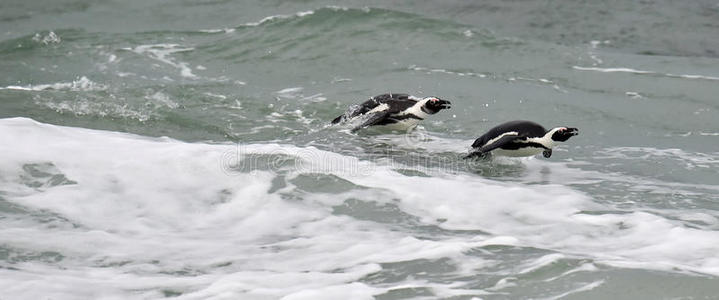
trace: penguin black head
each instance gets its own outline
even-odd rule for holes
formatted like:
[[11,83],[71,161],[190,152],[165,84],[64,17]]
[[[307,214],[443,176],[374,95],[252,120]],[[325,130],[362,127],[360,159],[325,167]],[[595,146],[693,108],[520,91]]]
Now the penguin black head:
[[558,127],[553,129],[554,132],[551,137],[552,140],[558,142],[563,142],[567,141],[570,137],[577,135],[578,135],[578,130],[577,128],[565,127]]
[[434,114],[438,112],[443,109],[447,109],[451,108],[451,102],[447,100],[445,100],[435,97],[427,97],[429,98],[424,98],[425,102],[421,109],[426,113],[430,114]]

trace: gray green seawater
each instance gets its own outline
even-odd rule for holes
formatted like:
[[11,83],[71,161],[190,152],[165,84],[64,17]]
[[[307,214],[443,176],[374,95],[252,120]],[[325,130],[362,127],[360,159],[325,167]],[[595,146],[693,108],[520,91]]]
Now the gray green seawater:
[[[232,1],[228,0],[28,1],[0,1],[0,299],[719,299],[719,4],[715,1]],[[453,108],[431,117],[410,133],[353,132],[327,123],[351,105],[387,91],[452,100]],[[474,139],[497,123],[524,118],[546,126],[577,126],[581,133],[556,149],[552,158],[461,160]]]

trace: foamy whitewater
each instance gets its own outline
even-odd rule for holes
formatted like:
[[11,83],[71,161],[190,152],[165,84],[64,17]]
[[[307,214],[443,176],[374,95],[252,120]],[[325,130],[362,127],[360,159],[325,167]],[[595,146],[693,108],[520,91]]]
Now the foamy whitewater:
[[[59,298],[154,298],[177,294],[180,299],[234,298],[333,299],[363,299],[401,289],[429,289],[438,297],[491,294],[525,275],[558,263],[570,264],[545,281],[554,281],[578,272],[591,272],[610,266],[719,275],[719,236],[716,215],[696,213],[689,217],[707,223],[707,229],[687,227],[679,220],[651,212],[611,212],[587,194],[559,184],[531,185],[499,182],[469,175],[432,171],[432,178],[399,174],[392,166],[307,147],[273,144],[206,144],[44,124],[23,117],[0,120],[0,133],[9,143],[2,143],[2,202],[15,210],[2,219],[1,241],[13,247],[4,249],[19,262],[0,271],[4,293],[18,299]],[[459,281],[436,281],[421,274],[374,281],[390,265],[414,261],[439,264],[451,270],[442,276],[467,279]],[[498,247],[532,247],[546,252],[508,268],[491,253]],[[495,286],[478,289],[469,287],[477,273],[490,273],[502,277]],[[559,165],[531,160],[528,168],[555,168],[561,178],[587,176]],[[602,280],[571,283],[577,289],[599,285]],[[335,182],[330,186],[309,186],[314,179]],[[396,210],[397,217],[382,216]]]
[[[454,299],[719,299],[719,70],[718,7],[713,1],[481,1],[339,1],[188,1],[173,3],[146,1],[0,1],[0,300],[31,299]],[[451,100],[452,108],[430,116],[409,133],[370,129],[350,132],[351,125],[330,126],[329,121],[369,97],[390,92]],[[547,127],[579,127],[579,135],[554,148],[552,157],[464,159],[473,141],[495,125],[512,120],[530,120]]]

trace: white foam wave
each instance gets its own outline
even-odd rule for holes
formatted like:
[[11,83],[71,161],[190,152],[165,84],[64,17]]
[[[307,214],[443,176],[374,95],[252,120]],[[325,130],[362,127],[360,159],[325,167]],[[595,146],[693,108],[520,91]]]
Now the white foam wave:
[[301,93],[304,89],[303,87],[292,87],[290,88],[286,88],[278,91],[275,93],[282,98],[298,98]]
[[[486,74],[482,73],[470,72],[464,72],[454,71],[438,68],[430,68],[413,65],[411,65],[407,68],[410,70],[421,72],[428,74],[444,74],[457,76],[464,77],[470,77],[487,78],[493,75]],[[554,89],[563,93],[567,93],[567,91],[563,89],[557,84],[549,79],[543,78],[536,79],[523,77],[510,77],[505,80],[512,81],[522,81],[537,82],[543,84],[551,85]]]
[[[719,233],[686,227],[681,223],[646,212],[636,212],[625,214],[584,214],[579,211],[606,210],[586,196],[557,185],[537,186],[518,186],[510,184],[501,184],[463,175],[453,175],[429,177],[404,177],[377,165],[364,165],[371,170],[346,174],[346,168],[322,168],[327,172],[337,175],[353,183],[386,191],[374,196],[375,201],[401,199],[400,206],[402,210],[416,216],[420,216],[423,221],[453,230],[482,230],[497,236],[509,236],[517,238],[520,244],[592,256],[604,263],[611,264],[619,262],[642,263],[645,268],[652,264],[648,261],[659,262],[651,268],[669,270],[677,268],[716,274],[719,270],[719,260],[713,260],[701,253],[719,250],[719,244],[709,246],[719,241]],[[307,161],[319,164],[329,163],[326,158],[336,156],[327,152],[322,155],[303,153],[307,150],[296,149],[288,152]],[[687,253],[687,244],[694,248]],[[672,239],[666,239],[665,235],[671,235]],[[484,237],[477,237],[480,242]]]
[[150,94],[146,95],[145,98],[151,101],[157,106],[163,106],[174,109],[179,107],[179,104],[171,99],[168,95],[160,91]]
[[[468,254],[471,250],[494,244],[538,247],[562,253],[545,257],[523,268],[528,272],[566,256],[590,257],[601,263],[665,270],[680,269],[719,275],[719,260],[712,255],[719,250],[719,232],[686,227],[681,223],[647,212],[589,214],[584,212],[605,210],[588,196],[561,185],[529,185],[497,182],[473,175],[439,172],[433,177],[403,176],[382,162],[371,162],[318,149],[270,144],[243,145],[187,143],[165,138],[150,138],[127,134],[49,125],[22,118],[0,119],[0,135],[14,143],[0,143],[3,199],[31,210],[63,216],[52,226],[27,214],[23,219],[0,219],[0,239],[5,247],[63,254],[59,262],[28,261],[0,270],[0,282],[7,297],[24,298],[108,295],[118,298],[157,298],[180,293],[185,300],[218,297],[249,298],[303,298],[324,295],[335,298],[367,298],[388,292],[395,286],[427,286],[438,295],[466,295],[465,285],[407,279],[391,285],[359,280],[383,269],[382,264],[419,260],[447,259],[457,266],[452,276],[472,276],[489,262],[482,257]],[[477,230],[488,234],[464,235],[439,235],[423,240],[392,226],[333,212],[333,208],[349,199],[398,207],[401,212],[417,217],[420,224],[448,230]],[[51,164],[72,182],[39,190],[23,183],[28,176],[28,164]],[[340,179],[352,186],[341,192],[316,192],[302,184],[301,177],[319,175]],[[473,294],[492,293],[472,289]]]
[[[308,10],[306,11],[300,11],[293,14],[280,14],[268,16],[254,22],[248,22],[240,25],[240,27],[255,27],[270,23],[279,20],[283,20],[295,18],[301,18],[307,16],[312,15],[316,12],[312,10]],[[216,33],[232,33],[237,30],[234,28],[217,28],[215,29],[209,29],[199,30],[199,32],[215,34]],[[346,7],[336,6],[328,6],[325,8],[335,11],[347,11],[350,9]],[[369,9],[366,8],[362,10],[368,13]]]
[[32,40],[36,42],[43,43],[44,45],[53,44],[57,44],[61,42],[62,40],[55,32],[51,31],[46,35],[44,36],[39,33],[37,33],[33,36]]
[[[158,298],[163,290],[178,291],[190,299],[212,297],[224,294],[252,297],[297,297],[327,292],[333,295],[346,295],[363,290],[361,295],[382,293],[387,287],[373,287],[354,281],[378,270],[377,262],[461,255],[459,250],[471,248],[472,241],[440,242],[421,240],[392,232],[373,224],[332,215],[312,202],[285,201],[280,194],[267,193],[275,177],[271,172],[239,173],[228,176],[221,163],[224,154],[235,149],[232,145],[189,144],[167,139],[149,139],[131,135],[41,124],[27,119],[5,119],[0,122],[0,133],[14,141],[13,146],[3,143],[0,148],[4,154],[0,168],[9,171],[2,176],[5,199],[26,207],[55,213],[79,225],[49,229],[45,225],[27,220],[20,226],[3,225],[0,234],[4,244],[24,249],[59,252],[66,258],[57,265],[34,262],[24,263],[19,270],[1,269],[2,286],[13,286],[3,294],[22,298],[53,295],[60,298],[72,295],[116,294],[120,298],[135,295],[137,290],[149,291],[139,294],[143,298]],[[38,192],[21,184],[23,165],[48,161],[76,183],[52,188]],[[285,148],[274,145],[257,145],[253,153],[276,153]],[[197,273],[191,278],[164,274],[176,272]],[[78,285],[87,285],[83,291],[77,292]],[[290,147],[289,152],[300,150]]]
[[482,73],[466,72],[459,72],[438,68],[431,68],[416,66],[417,65],[412,65],[407,68],[410,70],[424,72],[428,74],[435,73],[446,74],[460,76],[468,76],[473,77],[486,78],[488,75]]
[[195,49],[191,47],[183,47],[178,44],[169,44],[163,43],[161,44],[156,44],[142,45],[131,48],[122,48],[125,50],[131,51],[138,54],[147,55],[151,58],[174,67],[180,70],[180,75],[184,77],[195,79],[198,78],[192,71],[192,69],[187,62],[179,62],[169,56],[173,53],[192,51]]
[[59,101],[48,101],[39,99],[34,102],[38,105],[44,106],[60,113],[68,113],[80,116],[92,116],[105,117],[124,118],[137,120],[143,122],[150,120],[153,116],[152,112],[143,111],[129,106],[125,104],[109,102],[100,102],[83,99],[69,101],[65,100]]
[[[255,27],[270,23],[279,20],[283,20],[295,18],[301,18],[307,16],[312,15],[316,12],[313,10],[309,10],[305,11],[300,11],[293,14],[280,14],[268,16],[261,19],[255,22],[248,22],[240,25],[240,27]],[[217,28],[213,29],[207,29],[199,30],[199,32],[206,33],[216,34],[217,33],[232,33],[237,30],[234,28]],[[326,8],[335,11],[347,11],[350,9],[346,7],[330,5],[325,7]],[[366,7],[361,10],[369,13],[370,9]]]
[[331,82],[332,84],[337,83],[350,82],[353,80],[350,78],[339,78],[335,77]]
[[706,153],[690,152],[680,149],[675,148],[663,149],[648,147],[611,147],[598,152],[602,155],[609,157],[634,160],[638,159],[640,160],[655,159],[659,160],[670,159],[681,161],[685,164],[688,169],[701,168],[708,168],[719,167],[719,152],[712,154]]
[[[348,11],[349,9],[348,7],[332,5],[325,7],[334,11]],[[366,11],[366,8],[365,9]]]
[[597,287],[598,287],[604,283],[604,280],[599,280],[590,283],[583,286],[567,292],[552,297],[544,298],[547,300],[555,300],[564,298],[569,295],[581,292],[589,291]]
[[200,32],[207,33],[232,33],[236,31],[236,29],[232,28],[223,28],[221,29],[211,29],[199,30]]
[[700,75],[675,74],[667,73],[663,73],[652,71],[639,70],[630,68],[610,68],[588,67],[573,66],[572,68],[576,70],[585,71],[590,71],[608,73],[628,73],[642,75],[655,75],[676,78],[694,79],[709,80],[719,80],[719,77]]
[[17,86],[13,85],[4,87],[0,87],[0,90],[17,90],[32,91],[55,90],[83,91],[95,91],[106,90],[107,88],[106,86],[92,81],[85,76],[82,76],[71,82],[61,82],[49,84],[41,84],[33,85]]
[[314,102],[321,102],[327,100],[322,93],[318,93],[307,96],[303,94],[304,88],[302,87],[292,87],[286,88],[275,92],[277,100],[286,99],[294,99],[303,101],[308,100]]
[[269,16],[262,19],[256,22],[251,22],[243,24],[243,26],[247,26],[252,27],[259,26],[273,21],[298,17],[302,17],[314,14],[314,11],[310,10],[308,11],[303,11],[295,13],[296,14],[286,15],[282,14]]

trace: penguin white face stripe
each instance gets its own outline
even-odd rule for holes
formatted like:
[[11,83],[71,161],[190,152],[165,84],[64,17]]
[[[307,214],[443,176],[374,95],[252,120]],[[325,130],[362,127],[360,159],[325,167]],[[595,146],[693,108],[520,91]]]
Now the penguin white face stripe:
[[419,101],[413,105],[413,106],[406,110],[400,113],[399,115],[403,115],[410,114],[414,115],[423,119],[427,118],[429,115],[421,109],[424,106],[428,99],[424,99]]

